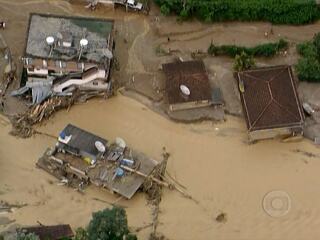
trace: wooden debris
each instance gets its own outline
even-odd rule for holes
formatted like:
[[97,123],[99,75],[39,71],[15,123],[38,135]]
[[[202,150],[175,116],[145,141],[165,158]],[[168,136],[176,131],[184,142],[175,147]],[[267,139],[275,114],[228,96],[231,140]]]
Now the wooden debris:
[[96,97],[105,97],[107,93],[99,91],[78,91],[80,90],[74,92],[72,96],[64,97],[57,97],[59,96],[52,97],[45,101],[40,104],[32,106],[29,110],[22,114],[15,115],[11,120],[13,128],[11,132],[12,135],[17,136],[23,138],[29,138],[34,134],[41,133],[34,130],[33,126],[52,116],[55,112],[61,109],[69,109],[72,105],[80,102],[84,102],[91,98]]

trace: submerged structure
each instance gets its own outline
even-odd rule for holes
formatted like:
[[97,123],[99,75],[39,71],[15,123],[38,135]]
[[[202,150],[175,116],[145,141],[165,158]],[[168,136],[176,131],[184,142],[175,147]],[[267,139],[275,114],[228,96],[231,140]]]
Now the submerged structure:
[[39,239],[40,240],[48,240],[48,239],[52,240],[71,239],[74,235],[74,234],[70,226],[70,225],[63,224],[63,225],[44,226],[42,225],[38,226],[34,226],[18,228],[16,232],[21,233],[29,234],[31,233],[36,235]]
[[219,105],[223,104],[220,89],[217,88],[212,90],[211,89],[207,72],[204,65],[203,61],[176,61],[178,62],[163,64],[162,68],[166,76],[166,85],[167,97],[170,111],[174,111],[192,109],[209,106],[213,104]]
[[271,138],[283,135],[299,135],[303,134],[304,114],[302,109],[292,71],[290,66],[277,66],[273,67],[260,68],[236,73],[236,77],[239,85],[239,90],[244,114],[246,121],[250,140],[255,140]]
[[54,148],[47,149],[44,155],[38,160],[37,165],[64,182],[72,186],[85,186],[90,183],[103,187],[128,199],[132,197],[159,164],[158,162],[145,156],[145,155],[128,148],[123,140],[118,137],[114,143],[109,144],[107,140],[86,131],[70,124],[69,123],[61,132]]
[[107,91],[112,88],[109,79],[110,72],[113,55],[113,21],[102,19],[36,14],[31,14],[28,29],[25,51],[23,59],[24,73],[22,80],[22,88],[14,92],[13,95],[19,95],[24,93],[31,89],[32,93],[33,103],[39,103],[49,96],[54,95],[71,95],[76,88],[83,90],[102,90]]

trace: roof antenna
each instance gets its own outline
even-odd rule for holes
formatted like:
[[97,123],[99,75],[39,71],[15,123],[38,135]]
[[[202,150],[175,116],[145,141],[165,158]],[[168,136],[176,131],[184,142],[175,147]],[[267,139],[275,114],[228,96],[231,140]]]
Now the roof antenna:
[[46,38],[46,42],[49,47],[50,47],[49,56],[49,58],[52,54],[53,49],[55,40],[53,36],[49,36]]
[[79,62],[83,53],[83,50],[87,48],[88,42],[88,40],[84,38],[83,37],[80,41],[80,50],[78,60]]

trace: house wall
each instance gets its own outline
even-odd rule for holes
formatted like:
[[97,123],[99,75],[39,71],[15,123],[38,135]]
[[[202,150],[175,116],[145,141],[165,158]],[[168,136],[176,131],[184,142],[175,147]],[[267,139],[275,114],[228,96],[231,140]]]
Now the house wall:
[[27,70],[28,68],[28,73],[34,69],[35,69],[58,72],[82,72],[87,69],[94,67],[98,67],[98,64],[92,63],[77,62],[73,61],[53,60],[48,60],[37,58],[27,58],[26,57],[24,66]]
[[278,137],[282,136],[291,135],[294,133],[298,134],[301,133],[302,135],[303,131],[303,130],[301,126],[296,126],[294,127],[280,128],[268,129],[260,130],[249,132],[249,140],[252,141],[265,139],[269,139]]
[[185,110],[198,108],[202,107],[206,107],[211,105],[211,102],[208,100],[203,100],[205,101],[190,102],[175,104],[173,104],[169,105],[169,107],[170,111],[174,111]]
[[37,68],[31,69],[32,68],[28,69],[27,68],[27,73],[30,75],[34,75],[47,76],[48,74],[48,69],[41,68]]

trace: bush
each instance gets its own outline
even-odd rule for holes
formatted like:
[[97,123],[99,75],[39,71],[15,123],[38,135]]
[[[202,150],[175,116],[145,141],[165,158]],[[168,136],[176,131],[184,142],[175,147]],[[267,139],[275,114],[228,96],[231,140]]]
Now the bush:
[[254,60],[252,56],[247,54],[244,52],[243,51],[240,55],[236,55],[235,57],[234,68],[235,71],[240,71],[247,70],[255,66],[255,64]]
[[88,240],[88,232],[83,228],[80,228],[76,229],[76,232],[74,237],[73,240]]
[[319,10],[315,0],[306,0],[302,1],[294,0],[186,0],[184,5],[182,0],[154,0],[161,7],[165,5],[170,11],[180,15],[182,11],[184,11],[183,15],[189,17],[195,16],[204,21],[216,22],[217,21],[267,21],[278,24],[304,24],[312,22],[320,18]]
[[297,45],[297,51],[302,57],[302,58],[298,60],[298,64],[295,66],[298,76],[301,81],[316,82],[320,82],[320,35],[319,33],[314,36],[313,41],[305,42]]
[[320,33],[319,33],[315,35],[313,39],[313,43],[316,50],[316,52],[319,59],[320,55]]
[[243,52],[247,54],[247,55],[251,55],[257,57],[271,57],[277,54],[279,51],[284,50],[288,48],[288,42],[282,39],[281,38],[278,42],[274,43],[270,43],[258,45],[254,47],[250,48],[240,46],[232,45],[227,45],[215,46],[212,42],[210,45],[208,49],[208,54],[217,56],[222,55],[230,56],[231,57],[235,57],[236,55],[240,55]]
[[160,9],[161,14],[165,16],[168,16],[170,13],[170,8],[166,5],[162,5]]
[[317,56],[317,51],[313,43],[314,42],[306,42],[298,44],[296,48],[297,48],[297,51],[301,56],[306,57],[312,57],[316,58]]
[[318,60],[318,59],[310,57],[305,57],[307,58],[303,58],[299,59],[297,66],[296,64],[296,68],[298,75],[298,76],[301,81],[316,82],[320,82],[320,64]]
[[97,212],[93,214],[93,217],[89,224],[88,229],[88,240],[123,240],[124,238],[128,240],[135,240],[138,238],[134,235],[130,234],[128,227],[126,213],[124,209],[119,207],[115,207],[111,209],[106,209],[102,211]]

